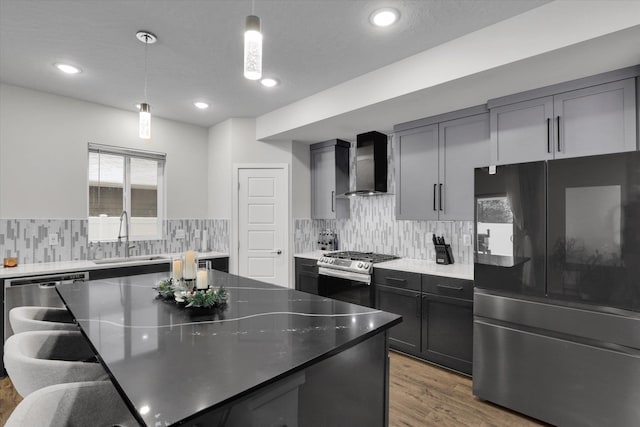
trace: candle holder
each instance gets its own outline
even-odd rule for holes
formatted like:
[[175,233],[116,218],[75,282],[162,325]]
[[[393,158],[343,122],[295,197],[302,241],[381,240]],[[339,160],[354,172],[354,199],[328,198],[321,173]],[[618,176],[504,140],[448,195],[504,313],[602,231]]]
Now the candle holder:
[[183,278],[186,283],[189,290],[194,289],[196,284],[197,268],[197,259],[195,251],[188,251],[184,253],[183,274]]
[[173,257],[171,263],[171,278],[176,282],[177,282],[183,279],[183,274],[184,258],[181,256],[176,256],[178,257]]
[[196,288],[199,290],[205,290],[209,288],[209,276],[210,276],[209,272],[211,269],[211,261],[198,260],[198,266],[196,284]]

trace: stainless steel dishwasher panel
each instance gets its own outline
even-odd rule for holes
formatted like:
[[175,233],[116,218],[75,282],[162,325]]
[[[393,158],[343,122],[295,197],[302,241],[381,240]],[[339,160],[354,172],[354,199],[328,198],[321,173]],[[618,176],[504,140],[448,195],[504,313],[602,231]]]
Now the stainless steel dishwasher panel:
[[13,334],[9,320],[9,312],[13,307],[26,306],[65,307],[57,292],[55,286],[60,283],[71,283],[77,281],[85,281],[89,279],[88,272],[78,272],[76,273],[69,273],[6,279],[4,289],[4,342]]

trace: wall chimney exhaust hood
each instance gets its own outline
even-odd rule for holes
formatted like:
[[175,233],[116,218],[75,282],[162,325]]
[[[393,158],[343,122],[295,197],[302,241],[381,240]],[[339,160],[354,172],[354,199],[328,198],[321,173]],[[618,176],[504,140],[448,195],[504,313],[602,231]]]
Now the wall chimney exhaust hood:
[[345,193],[345,196],[367,196],[382,195],[387,193],[387,135],[374,131],[369,132],[357,135],[356,168],[356,190]]

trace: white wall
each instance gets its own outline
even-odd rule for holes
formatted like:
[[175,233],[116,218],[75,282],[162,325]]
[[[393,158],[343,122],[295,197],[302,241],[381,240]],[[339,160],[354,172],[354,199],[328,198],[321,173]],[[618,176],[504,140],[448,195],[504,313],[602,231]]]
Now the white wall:
[[[214,126],[209,129],[209,217],[217,219],[231,219],[231,194],[232,170],[233,164],[250,163],[288,163],[293,173],[294,183],[301,175],[303,180],[306,172],[308,183],[308,159],[306,169],[296,160],[295,171],[293,166],[294,160],[292,154],[292,141],[261,142],[255,139],[255,119],[249,118],[232,118]],[[301,187],[296,183],[293,187],[294,206],[297,198],[295,189]]]
[[205,218],[207,214],[207,168],[207,128],[152,117],[152,141],[143,141],[137,137],[137,113],[0,83],[0,218],[87,218],[87,143],[91,142],[166,153],[167,219],[194,218]]
[[210,128],[208,134],[208,173],[209,185],[208,208],[209,218],[222,219],[231,219],[231,188],[232,176],[231,153],[231,120],[227,120],[219,124]]
[[310,174],[310,146],[305,144],[293,142],[292,147],[292,175],[293,179],[292,186],[293,210],[293,219],[304,218],[310,218],[311,189]]

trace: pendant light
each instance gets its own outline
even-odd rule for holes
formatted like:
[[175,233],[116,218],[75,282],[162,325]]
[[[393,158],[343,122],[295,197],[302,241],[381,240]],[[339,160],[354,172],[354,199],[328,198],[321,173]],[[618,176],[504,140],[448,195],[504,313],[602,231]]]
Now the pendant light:
[[252,14],[246,17],[246,26],[244,36],[244,77],[250,80],[259,80],[262,75],[262,35],[260,31],[260,18],[254,14],[254,1],[252,0]]
[[144,80],[144,102],[140,104],[139,113],[139,137],[142,139],[151,139],[151,120],[150,105],[148,104],[147,87],[147,63],[148,54],[147,50],[149,44],[153,44],[157,41],[157,37],[153,34],[147,31],[138,31],[136,34],[136,38],[141,42],[145,44],[145,57]]

